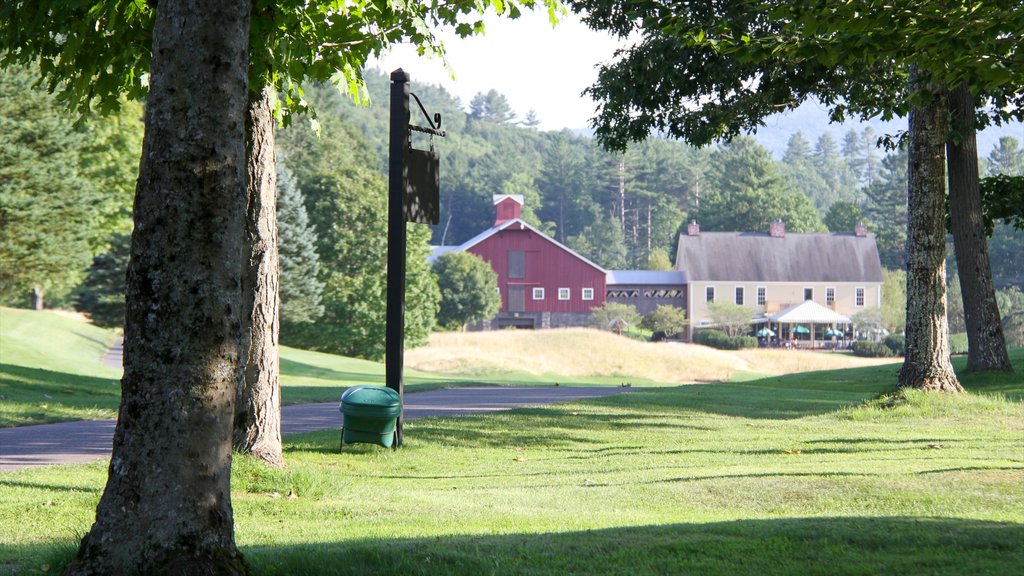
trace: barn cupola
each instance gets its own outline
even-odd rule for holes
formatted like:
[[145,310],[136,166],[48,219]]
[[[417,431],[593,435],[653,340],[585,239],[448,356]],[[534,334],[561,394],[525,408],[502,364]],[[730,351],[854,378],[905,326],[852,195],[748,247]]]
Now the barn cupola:
[[496,207],[496,215],[495,226],[498,226],[508,221],[521,218],[522,207],[524,203],[524,199],[522,195],[493,195],[493,202]]

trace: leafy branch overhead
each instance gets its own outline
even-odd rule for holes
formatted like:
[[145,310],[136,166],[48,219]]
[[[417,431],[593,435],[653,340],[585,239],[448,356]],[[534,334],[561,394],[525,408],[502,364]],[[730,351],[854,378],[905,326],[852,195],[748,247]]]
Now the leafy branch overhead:
[[626,3],[603,0],[576,0],[572,6],[592,28],[611,31],[623,38],[639,38],[632,46],[619,52],[619,60],[601,67],[598,80],[587,92],[600,103],[594,127],[599,140],[618,150],[656,130],[701,145],[757,128],[768,115],[794,108],[811,96],[818,97],[829,109],[832,119],[838,121],[848,116],[889,118],[906,114],[911,105],[930,99],[928,91],[909,88],[907,65],[912,61],[930,74],[931,82],[952,87],[966,81],[973,94],[986,104],[978,113],[980,126],[1024,117],[1024,59],[1018,33],[1024,26],[1024,7],[1017,0],[1000,0],[985,3],[939,0],[913,0],[849,2],[822,0],[807,2],[743,0],[702,3],[644,0]]
[[[441,27],[452,27],[462,37],[483,33],[482,15],[487,10],[515,19],[523,9],[544,5],[553,25],[565,11],[559,0],[460,0],[417,2],[393,2],[386,0],[254,0],[250,28],[250,87],[271,85],[280,95],[279,110],[287,121],[288,115],[311,111],[301,89],[305,82],[343,81],[354,96],[365,96],[361,72],[368,59],[380,55],[395,43],[409,42],[422,54],[444,55],[444,47],[434,32]],[[63,0],[14,0],[0,4],[0,17],[6,24],[0,36],[0,66],[38,61],[46,87],[84,118],[93,112],[108,113],[118,109],[121,96],[137,100],[147,95],[155,4],[144,0],[97,0],[70,3]]]

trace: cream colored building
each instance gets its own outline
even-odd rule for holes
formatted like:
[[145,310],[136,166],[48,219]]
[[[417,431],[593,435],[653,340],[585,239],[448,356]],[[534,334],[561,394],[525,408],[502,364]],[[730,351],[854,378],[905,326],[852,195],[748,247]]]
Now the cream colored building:
[[712,325],[708,310],[709,302],[727,302],[750,307],[752,321],[761,321],[767,316],[809,299],[848,317],[881,304],[882,270],[874,237],[861,226],[851,233],[811,234],[787,234],[781,222],[775,222],[768,233],[742,232],[701,232],[697,224],[690,224],[687,233],[679,238],[676,268],[687,276],[686,307],[691,331]]

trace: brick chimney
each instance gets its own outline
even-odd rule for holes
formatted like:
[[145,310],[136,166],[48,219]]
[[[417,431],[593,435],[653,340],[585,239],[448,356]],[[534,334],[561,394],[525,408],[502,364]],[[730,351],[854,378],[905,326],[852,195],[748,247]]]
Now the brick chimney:
[[494,226],[498,226],[508,221],[521,218],[521,208],[524,203],[524,199],[522,195],[493,195],[493,202],[496,207],[496,218]]
[[769,233],[771,238],[783,238],[785,235],[785,226],[783,220],[777,220],[770,223],[770,228]]
[[866,225],[862,223],[858,223],[854,228],[854,232],[856,237],[867,237],[868,231]]
[[699,225],[696,221],[692,221],[689,225],[688,223],[687,232],[688,236],[698,236],[700,233],[700,229]]

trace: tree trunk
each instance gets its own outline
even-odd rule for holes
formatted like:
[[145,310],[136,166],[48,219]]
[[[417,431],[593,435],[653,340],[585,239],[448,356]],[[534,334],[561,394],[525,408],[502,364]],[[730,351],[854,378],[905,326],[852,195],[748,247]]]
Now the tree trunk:
[[283,466],[281,435],[281,400],[279,380],[279,264],[277,244],[276,201],[276,171],[271,87],[264,87],[257,93],[251,92],[246,127],[246,140],[248,172],[248,200],[245,237],[249,252],[242,283],[246,317],[250,335],[244,379],[239,390],[234,426],[233,443],[235,451],[254,456],[272,466]]
[[[945,147],[948,126],[947,119],[948,107],[946,93],[942,87],[929,84],[928,89],[932,94],[931,101],[912,107],[909,115],[908,214],[907,312],[905,361],[899,374],[898,386],[934,391],[963,391],[949,361],[948,327],[946,309],[945,268]],[[911,81],[919,86],[923,78],[915,66],[911,66]]]
[[42,285],[38,285],[33,286],[31,297],[31,305],[33,310],[40,311],[44,310],[45,306],[45,289]]
[[950,93],[950,110],[954,132],[959,134],[959,140],[951,138],[947,143],[950,213],[969,344],[967,368],[972,371],[1013,371],[1008,355],[993,284],[986,237],[983,224],[976,139],[975,106],[966,84],[962,84]]
[[248,67],[249,2],[161,0],[157,8],[143,153],[135,200],[131,258],[127,273],[124,366],[121,401],[106,486],[97,508],[95,522],[83,539],[67,574],[244,574],[249,572],[234,543],[230,492],[231,440],[237,390],[243,366],[241,279],[246,185],[245,123]]

